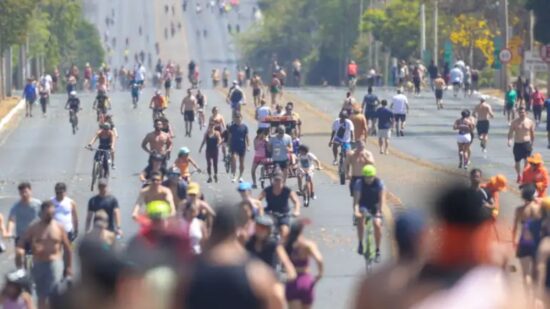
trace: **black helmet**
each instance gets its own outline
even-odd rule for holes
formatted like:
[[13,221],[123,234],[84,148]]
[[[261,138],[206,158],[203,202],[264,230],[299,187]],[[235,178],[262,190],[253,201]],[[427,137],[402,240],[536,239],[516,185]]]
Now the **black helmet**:
[[101,124],[100,128],[102,129],[109,130],[111,129],[111,124],[107,122],[104,122],[106,123]]

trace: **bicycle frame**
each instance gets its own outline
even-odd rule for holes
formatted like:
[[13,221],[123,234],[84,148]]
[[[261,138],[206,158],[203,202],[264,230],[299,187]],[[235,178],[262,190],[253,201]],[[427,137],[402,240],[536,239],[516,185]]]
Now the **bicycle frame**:
[[374,221],[373,223],[374,217],[367,211],[363,211],[363,220],[362,224],[364,225],[363,246],[363,255],[365,259],[367,272],[369,274],[372,270],[372,266],[375,260],[376,255],[374,233]]

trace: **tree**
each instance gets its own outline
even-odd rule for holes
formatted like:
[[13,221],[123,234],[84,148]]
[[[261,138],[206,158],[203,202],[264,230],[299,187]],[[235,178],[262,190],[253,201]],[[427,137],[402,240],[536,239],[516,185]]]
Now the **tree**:
[[526,8],[533,11],[535,16],[534,36],[536,40],[544,44],[550,44],[550,31],[547,30],[550,29],[550,1],[544,0],[527,0]]
[[30,16],[35,4],[36,0],[2,0],[0,3],[0,54],[2,54],[6,49],[12,45],[24,43],[25,35],[27,31],[29,20],[30,22]]
[[494,61],[494,45],[493,41],[495,34],[490,29],[486,20],[476,17],[461,14],[455,18],[449,37],[452,43],[467,50],[470,65],[474,65],[474,48],[477,48],[483,55],[487,64],[492,65]]

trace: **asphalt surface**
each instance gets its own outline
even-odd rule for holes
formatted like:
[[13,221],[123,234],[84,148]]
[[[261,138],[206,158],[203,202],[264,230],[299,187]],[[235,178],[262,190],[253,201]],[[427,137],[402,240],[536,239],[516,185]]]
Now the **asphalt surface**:
[[[17,198],[17,184],[24,180],[31,181],[35,198],[45,199],[53,196],[53,187],[59,180],[68,184],[68,195],[77,202],[81,233],[83,232],[87,201],[94,193],[90,192],[91,168],[94,153],[83,149],[98,128],[92,108],[93,95],[89,93],[80,93],[83,110],[80,114],[80,129],[76,135],[72,134],[67,112],[63,108],[66,98],[65,94],[56,94],[52,96],[47,116],[43,118],[36,108],[33,118],[24,118],[20,115],[13,120],[10,128],[0,133],[0,159],[3,169],[0,179],[0,198],[1,212],[6,218],[10,207]],[[235,12],[219,18],[217,10],[213,12],[207,11],[203,2],[203,13],[196,15],[194,1],[189,1],[187,13],[177,12],[185,17],[182,23],[187,32],[178,34],[170,43],[158,36],[169,21],[163,18],[163,3],[173,4],[180,10],[179,1],[160,1],[153,6],[153,1],[142,0],[129,5],[129,1],[109,2],[102,0],[88,12],[88,17],[97,24],[101,34],[105,32],[104,18],[115,10],[115,25],[109,29],[109,35],[118,39],[112,55],[111,67],[118,67],[124,63],[122,41],[129,36],[131,52],[142,50],[154,53],[154,42],[159,41],[162,46],[183,45],[188,44],[189,51],[162,52],[176,61],[185,65],[187,59],[194,59],[199,64],[203,80],[207,80],[213,67],[221,69],[226,66],[235,74],[237,54],[233,48],[232,37],[227,31],[227,24],[240,25],[242,31],[251,21],[253,2],[241,1],[240,16]],[[356,245],[354,229],[351,225],[351,206],[347,188],[336,184],[332,178],[322,173],[317,173],[315,177],[318,200],[313,201],[311,207],[302,209],[302,216],[310,218],[313,223],[308,229],[308,235],[319,243],[325,262],[325,276],[316,288],[316,299],[315,308],[343,308],[351,300],[356,282],[364,272],[364,260],[354,252]],[[131,219],[131,213],[140,185],[138,174],[145,166],[148,155],[139,148],[142,138],[152,130],[151,113],[146,106],[153,92],[153,88],[146,88],[141,95],[139,106],[135,111],[131,106],[130,93],[114,91],[110,93],[113,106],[112,112],[120,138],[117,142],[116,157],[116,169],[112,173],[110,189],[120,202],[122,216],[122,227],[126,241],[136,233],[138,227]],[[205,170],[205,159],[197,150],[202,136],[195,125],[193,138],[185,138],[183,120],[179,113],[179,103],[183,97],[183,90],[174,90],[167,114],[176,134],[174,150],[187,145],[192,151],[192,156]],[[216,184],[206,184],[206,174],[195,174],[192,179],[200,183],[208,201],[213,204],[235,200],[239,197],[235,191],[236,184],[231,183],[229,176],[220,168],[220,182]],[[229,119],[230,111],[221,92],[207,87],[204,91],[208,99],[208,112],[214,104],[219,107],[225,118]],[[13,253],[11,249],[0,258],[0,269],[5,272],[13,268]],[[137,39],[136,24],[147,23],[143,35],[149,37],[150,43]],[[196,35],[196,31],[207,28],[207,36],[185,42],[181,41]],[[389,242],[385,241],[382,249],[384,261],[392,254]],[[246,163],[245,180],[250,180],[249,170],[253,153],[249,151]],[[255,123],[246,118],[251,133],[255,131]],[[289,185],[295,189],[296,184],[294,180],[289,180]],[[260,191],[255,189],[254,195],[258,195]]]

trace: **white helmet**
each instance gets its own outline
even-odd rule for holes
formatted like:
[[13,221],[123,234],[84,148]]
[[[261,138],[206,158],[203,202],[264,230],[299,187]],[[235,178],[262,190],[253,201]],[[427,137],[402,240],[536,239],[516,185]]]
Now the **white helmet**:
[[75,97],[77,94],[77,92],[73,90],[72,92],[71,90],[70,94],[69,92],[70,96]]

